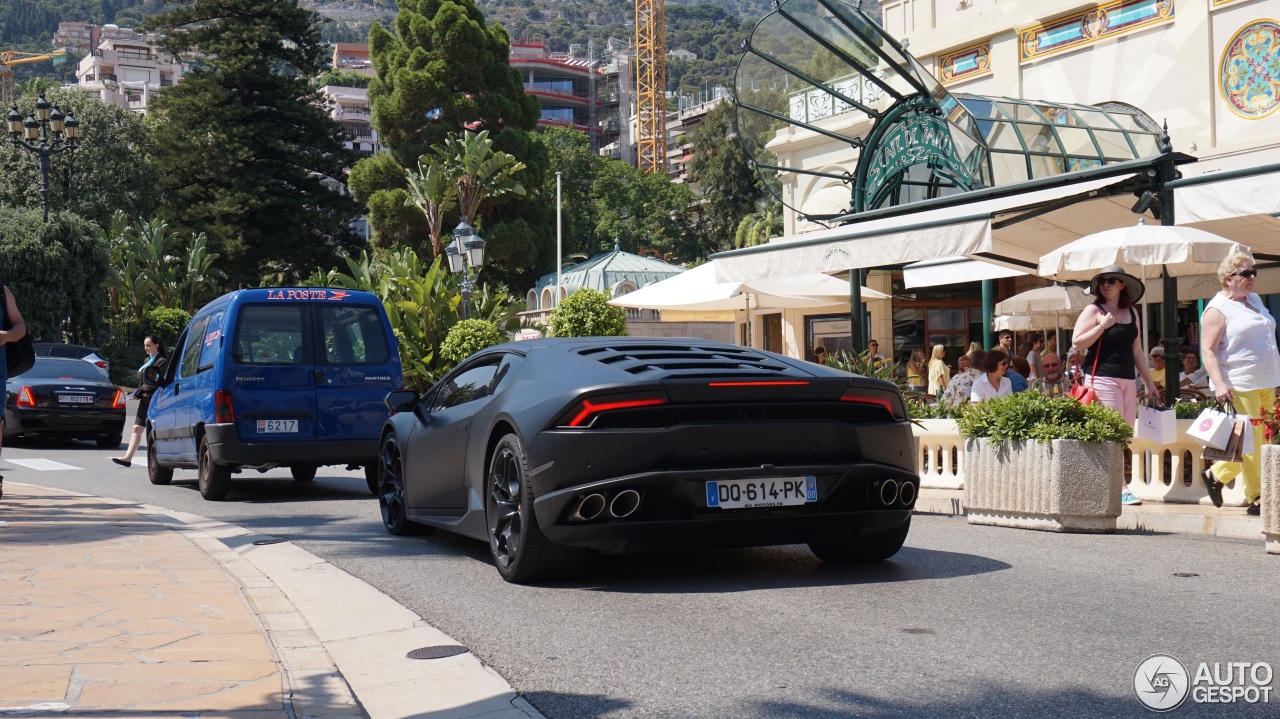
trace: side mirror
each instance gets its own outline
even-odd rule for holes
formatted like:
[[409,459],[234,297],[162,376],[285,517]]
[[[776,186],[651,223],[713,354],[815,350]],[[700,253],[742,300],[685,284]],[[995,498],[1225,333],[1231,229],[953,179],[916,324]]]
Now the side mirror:
[[397,390],[388,393],[384,399],[384,403],[392,414],[411,410],[417,402],[419,397],[415,391],[409,390]]

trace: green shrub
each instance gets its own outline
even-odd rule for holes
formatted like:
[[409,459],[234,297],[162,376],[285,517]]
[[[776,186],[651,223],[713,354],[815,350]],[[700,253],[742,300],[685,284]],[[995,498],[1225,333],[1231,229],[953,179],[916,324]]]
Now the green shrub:
[[142,329],[142,335],[155,335],[163,342],[166,348],[172,349],[182,331],[190,321],[192,315],[181,309],[166,307],[155,307],[144,314]]
[[550,315],[549,328],[553,337],[627,336],[626,313],[623,308],[606,304],[610,298],[602,292],[589,288],[582,288],[570,295],[557,306]]
[[965,438],[988,438],[1000,442],[1034,440],[1045,442],[1055,439],[1070,439],[1088,442],[1123,442],[1132,436],[1132,428],[1118,412],[1098,404],[1083,405],[1067,397],[1046,397],[1038,392],[1026,391],[988,400],[971,407],[957,418],[958,429]]
[[1180,399],[1174,404],[1175,416],[1178,419],[1194,419],[1198,417],[1204,409],[1214,407],[1217,403],[1212,399],[1201,400],[1185,399]]
[[441,345],[440,351],[443,358],[452,365],[456,365],[477,352],[491,346],[505,342],[507,339],[504,333],[490,321],[478,319],[462,320],[451,327]]

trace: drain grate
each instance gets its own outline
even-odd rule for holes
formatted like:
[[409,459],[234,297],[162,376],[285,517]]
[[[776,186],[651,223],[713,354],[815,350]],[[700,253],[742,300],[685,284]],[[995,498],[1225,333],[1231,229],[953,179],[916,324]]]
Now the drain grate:
[[267,539],[257,540],[251,543],[254,545],[269,545],[281,543],[288,541],[282,538],[271,538]]
[[412,659],[437,659],[450,657],[466,653],[469,651],[466,647],[459,645],[437,645],[424,647],[412,650],[407,653],[406,657]]

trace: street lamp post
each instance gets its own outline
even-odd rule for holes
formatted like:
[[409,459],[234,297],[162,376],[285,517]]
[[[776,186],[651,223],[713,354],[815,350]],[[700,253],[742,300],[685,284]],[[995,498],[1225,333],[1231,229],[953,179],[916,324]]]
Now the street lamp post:
[[451,273],[459,277],[460,289],[462,297],[464,319],[470,319],[470,297],[475,285],[470,273],[473,267],[477,273],[482,267],[485,259],[483,255],[485,242],[470,224],[464,218],[452,232],[454,240],[446,249],[446,255]]
[[48,179],[51,156],[63,151],[72,151],[77,147],[79,123],[72,115],[64,115],[59,108],[50,104],[42,93],[39,97],[33,112],[24,121],[15,103],[7,115],[7,131],[13,144],[38,156],[41,179],[40,188],[42,199],[44,221],[48,222]]

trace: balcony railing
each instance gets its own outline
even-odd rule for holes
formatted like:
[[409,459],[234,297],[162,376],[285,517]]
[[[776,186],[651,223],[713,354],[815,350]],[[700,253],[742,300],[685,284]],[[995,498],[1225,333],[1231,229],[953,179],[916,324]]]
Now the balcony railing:
[[105,81],[117,82],[118,80],[116,75],[111,73],[99,73],[96,78],[98,82]]
[[568,97],[572,97],[584,100],[590,100],[590,95],[589,91],[560,86],[553,83],[524,83],[525,90],[530,92],[551,94]]

